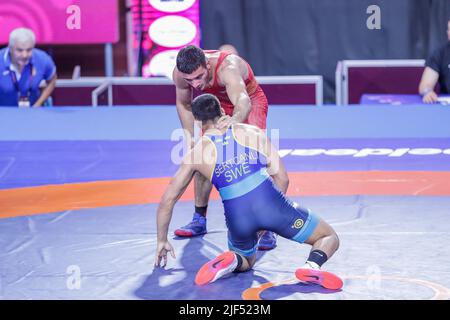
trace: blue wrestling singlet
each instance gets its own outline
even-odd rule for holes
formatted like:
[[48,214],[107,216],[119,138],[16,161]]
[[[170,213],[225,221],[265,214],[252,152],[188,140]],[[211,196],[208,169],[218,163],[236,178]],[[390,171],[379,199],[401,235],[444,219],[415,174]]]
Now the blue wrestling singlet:
[[204,135],[216,145],[216,163],[211,178],[212,183],[220,193],[224,205],[226,222],[228,229],[228,243],[230,250],[235,251],[245,256],[251,256],[256,252],[257,242],[257,231],[262,230],[270,230],[284,237],[301,243],[308,239],[318,224],[320,220],[307,210],[299,207],[283,195],[267,172],[267,161],[265,155],[241,144],[235,139],[234,132],[232,126],[222,135]]

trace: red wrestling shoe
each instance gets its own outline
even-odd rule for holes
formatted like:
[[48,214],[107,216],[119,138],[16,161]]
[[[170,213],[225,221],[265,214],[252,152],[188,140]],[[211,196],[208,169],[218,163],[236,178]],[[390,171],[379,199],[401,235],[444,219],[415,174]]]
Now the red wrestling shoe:
[[341,289],[343,285],[343,281],[337,276],[329,272],[318,270],[306,268],[300,268],[296,270],[295,274],[298,280],[306,282],[316,283],[322,286],[327,289],[333,290],[337,290]]
[[238,262],[236,255],[232,251],[228,251],[223,253],[212,260],[203,265],[199,270],[196,276],[195,281],[196,285],[204,285],[213,282],[227,274],[233,272],[237,266]]

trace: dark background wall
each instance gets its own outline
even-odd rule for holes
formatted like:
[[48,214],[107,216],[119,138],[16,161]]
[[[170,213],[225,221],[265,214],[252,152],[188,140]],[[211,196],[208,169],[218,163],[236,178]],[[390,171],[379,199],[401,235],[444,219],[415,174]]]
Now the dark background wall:
[[[337,61],[347,59],[424,59],[435,48],[446,41],[446,25],[450,15],[450,0],[201,0],[200,5],[201,10],[202,48],[214,49],[227,42],[236,46],[240,54],[249,61],[257,75],[324,75],[325,103],[334,103],[334,77]],[[59,78],[69,78],[75,66],[81,65],[81,76],[104,76],[104,58],[102,45],[89,46],[39,46],[52,54],[58,67]],[[127,9],[124,0],[120,0],[120,41],[113,45],[114,53],[114,72],[116,76],[127,76],[126,37],[125,13]],[[368,6],[376,4],[381,8],[381,30],[369,30],[365,25],[369,16],[366,12]]]
[[[325,102],[334,103],[334,78],[337,61],[348,59],[425,59],[434,48],[446,41],[447,22],[450,17],[450,0],[269,0],[201,0],[202,47],[207,48],[216,48],[224,43],[231,43],[236,47],[241,55],[248,60],[257,75],[311,75],[316,74],[324,76]],[[378,5],[381,10],[381,30],[369,30],[365,24],[369,16],[366,12],[369,5]]]

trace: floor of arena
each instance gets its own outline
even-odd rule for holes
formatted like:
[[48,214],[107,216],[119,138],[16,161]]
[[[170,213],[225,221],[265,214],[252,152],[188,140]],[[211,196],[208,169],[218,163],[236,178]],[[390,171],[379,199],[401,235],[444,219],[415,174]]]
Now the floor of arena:
[[[154,269],[156,238],[156,208],[165,186],[178,167],[173,158],[179,158],[183,144],[172,131],[179,126],[174,107],[148,108],[110,108],[52,108],[40,110],[0,110],[0,299],[155,299],[159,300],[326,299],[450,299],[450,257],[447,246],[450,241],[450,140],[439,124],[419,137],[411,133],[416,129],[399,126],[395,128],[378,116],[385,127],[339,128],[331,122],[313,130],[302,125],[311,114],[298,114],[290,107],[272,109],[269,113],[269,128],[282,128],[279,132],[268,131],[273,138],[279,135],[279,148],[290,177],[289,196],[327,221],[334,227],[341,240],[340,249],[323,267],[345,279],[342,290],[330,291],[316,285],[296,282],[294,272],[307,258],[309,247],[278,237],[277,249],[260,253],[253,271],[233,275],[202,287],[194,285],[195,274],[201,265],[227,249],[226,232],[222,206],[217,193],[212,193],[208,213],[208,235],[191,239],[172,237],[177,259],[170,259],[166,269]],[[174,210],[169,232],[191,220],[193,207],[193,190],[190,186]],[[425,120],[417,113],[412,116],[418,122]],[[322,119],[333,119],[333,111]],[[374,110],[368,109],[369,121]]]

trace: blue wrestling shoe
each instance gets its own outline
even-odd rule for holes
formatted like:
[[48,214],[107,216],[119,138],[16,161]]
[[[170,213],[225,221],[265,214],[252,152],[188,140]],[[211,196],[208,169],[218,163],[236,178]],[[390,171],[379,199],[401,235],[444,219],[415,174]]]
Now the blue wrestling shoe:
[[264,231],[263,235],[260,238],[258,244],[258,250],[271,250],[275,248],[276,246],[276,234],[270,231]]
[[204,217],[198,213],[194,213],[193,220],[188,224],[187,225],[175,230],[174,234],[181,237],[193,237],[208,233],[207,232],[206,225],[206,217]]

